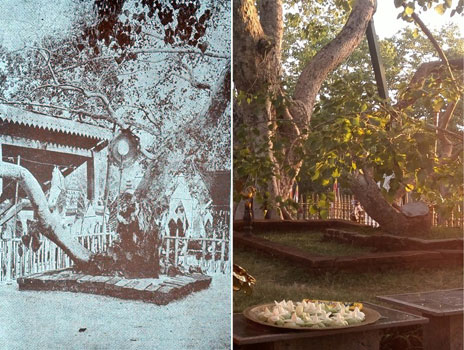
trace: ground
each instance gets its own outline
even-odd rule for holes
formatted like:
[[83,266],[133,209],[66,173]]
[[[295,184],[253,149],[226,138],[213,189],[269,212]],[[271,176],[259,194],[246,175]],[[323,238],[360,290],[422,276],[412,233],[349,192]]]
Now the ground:
[[301,267],[280,259],[268,257],[260,253],[238,247],[234,248],[234,263],[243,267],[257,280],[251,296],[237,291],[234,295],[234,312],[240,312],[249,306],[286,299],[299,300],[306,298],[351,301],[366,301],[378,304],[384,304],[378,301],[375,296],[382,295],[445,289],[461,288],[463,284],[463,267],[445,267],[410,269],[394,269],[390,271],[357,273],[339,272],[327,272],[320,274],[311,273]]
[[16,284],[10,285],[0,284],[0,350],[43,349],[52,350],[56,349],[77,350],[112,350],[193,349],[198,350],[229,349],[231,340],[230,328],[230,275],[214,274],[211,285],[208,289],[194,293],[185,298],[163,306],[136,301],[131,301],[96,295],[66,292],[19,291]]

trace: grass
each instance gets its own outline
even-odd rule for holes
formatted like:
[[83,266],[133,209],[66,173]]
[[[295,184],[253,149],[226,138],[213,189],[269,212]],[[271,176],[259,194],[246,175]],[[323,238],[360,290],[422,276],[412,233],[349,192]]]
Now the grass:
[[375,297],[379,295],[414,292],[432,290],[459,288],[463,286],[463,267],[443,268],[429,268],[410,270],[406,269],[402,270],[398,269],[389,272],[349,273],[328,273],[317,275],[309,272],[300,267],[277,259],[269,258],[260,254],[240,248],[234,248],[234,263],[246,268],[249,273],[257,279],[252,295],[246,295],[241,292],[234,292],[233,302],[234,312],[240,312],[249,306],[285,299],[298,300],[305,298],[323,299],[349,301],[368,301],[381,304]]
[[257,234],[258,236],[269,240],[273,242],[295,247],[315,255],[334,256],[354,256],[373,251],[371,248],[365,247],[358,247],[353,245],[333,242],[329,241],[322,241],[323,233],[314,231],[315,232],[282,232],[270,232]]

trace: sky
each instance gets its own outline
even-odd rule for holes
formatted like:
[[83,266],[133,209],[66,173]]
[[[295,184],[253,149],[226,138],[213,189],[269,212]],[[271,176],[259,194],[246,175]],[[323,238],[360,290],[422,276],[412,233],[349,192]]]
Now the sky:
[[74,7],[72,0],[59,0],[55,1],[39,0],[0,0],[0,43],[7,48],[14,50],[19,49],[29,44],[33,41],[39,40],[44,35],[60,35],[70,31],[72,18],[69,14],[70,10]]
[[[70,6],[75,6],[76,2],[69,0],[58,0],[53,2],[46,0],[0,0],[0,43],[11,49],[19,49],[32,39],[38,39],[44,33],[54,32],[58,35],[70,30],[70,16],[66,15],[69,11]],[[374,21],[377,33],[380,38],[390,37],[406,25],[411,25],[400,19],[396,18],[400,10],[395,8],[393,4],[393,0],[378,0],[377,11],[374,17]],[[432,9],[421,15],[421,19],[432,29],[437,28],[451,21],[457,23],[461,30],[461,36],[464,36],[464,21],[462,16],[455,15],[452,19],[449,16],[449,11],[441,16]],[[83,2],[77,2],[79,5]],[[457,0],[453,1],[455,4]]]
[[[414,24],[405,21],[397,18],[398,14],[400,13],[402,8],[395,8],[393,0],[377,0],[377,10],[374,16],[374,23],[377,35],[382,39],[391,37],[401,29],[407,26],[414,28]],[[449,9],[445,14],[440,15],[431,9],[426,12],[421,14],[419,13],[420,17],[430,30],[437,29],[446,24],[452,22],[457,24],[460,29],[461,37],[464,37],[464,20],[462,16],[456,14],[452,17],[449,16],[450,12]],[[457,1],[458,0],[453,0],[453,6]]]

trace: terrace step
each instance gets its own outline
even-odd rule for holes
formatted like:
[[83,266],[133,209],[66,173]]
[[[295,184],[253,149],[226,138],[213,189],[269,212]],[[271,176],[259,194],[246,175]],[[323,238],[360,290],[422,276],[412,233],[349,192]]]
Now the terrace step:
[[196,273],[176,277],[160,276],[158,279],[152,278],[128,279],[116,276],[90,275],[76,272],[71,268],[59,270],[50,271],[25,277],[18,278],[17,281],[20,290],[40,290],[65,291],[97,294],[126,299],[140,300],[161,305],[165,305],[174,300],[182,298],[191,293],[208,288],[211,282],[211,277]]
[[307,269],[318,271],[332,270],[357,271],[355,272],[411,267],[415,268],[443,266],[462,266],[463,260],[462,251],[456,250],[446,250],[400,251],[368,253],[355,256],[343,256],[331,257],[311,254],[303,250],[297,248],[274,242],[252,235],[248,235],[238,232],[234,232],[234,244],[250,249],[257,250],[271,256],[285,259],[293,263],[298,264]]
[[429,240],[417,238],[403,237],[387,234],[371,234],[369,235],[351,232],[335,228],[331,228],[325,230],[324,239],[343,243],[347,243],[362,246],[367,246],[374,247],[380,250],[417,250],[421,251],[428,250],[446,249],[453,250],[463,250],[463,244],[464,240],[462,238],[444,239]]

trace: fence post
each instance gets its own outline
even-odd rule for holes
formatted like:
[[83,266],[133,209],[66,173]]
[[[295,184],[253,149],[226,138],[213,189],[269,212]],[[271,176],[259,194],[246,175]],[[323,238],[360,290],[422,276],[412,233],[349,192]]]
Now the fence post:
[[178,229],[177,227],[176,232],[174,244],[174,266],[177,267],[178,265],[178,246],[179,240]]
[[7,241],[7,262],[6,269],[7,267],[6,274],[6,281],[9,282],[11,281],[11,274],[12,264],[11,266],[12,260],[12,241],[13,240],[9,239]]
[[206,241],[204,238],[202,241],[202,254],[201,265],[202,267],[206,267]]
[[166,239],[166,258],[165,262],[166,268],[169,264],[170,256],[170,237],[171,237],[167,232]]

